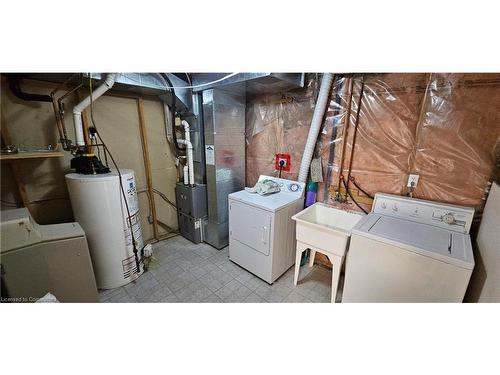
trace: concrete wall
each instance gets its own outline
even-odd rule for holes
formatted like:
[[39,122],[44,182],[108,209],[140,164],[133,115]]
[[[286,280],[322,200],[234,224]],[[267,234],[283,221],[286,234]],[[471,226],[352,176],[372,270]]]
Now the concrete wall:
[[[143,157],[136,99],[106,95],[94,103],[94,116],[98,129],[120,168],[129,168],[135,171],[139,192],[146,189],[146,178]],[[64,157],[57,158],[21,161],[17,162],[30,202],[30,210],[36,221],[42,224],[68,222],[73,220],[72,212],[64,177],[69,172],[70,154],[65,152]],[[5,122],[1,125],[7,127],[14,145],[22,147],[44,147],[49,144],[56,144],[58,137],[53,110],[51,103],[27,102],[16,99],[2,79],[1,104]],[[175,201],[174,188],[177,176],[173,156],[166,141],[162,103],[152,98],[144,98],[144,112],[154,187],[165,194],[171,201]],[[7,164],[3,162],[1,172],[1,185],[2,201],[11,202],[19,198],[12,174]],[[172,228],[177,228],[176,211],[156,194],[155,203],[158,219]],[[148,221],[149,205],[146,192],[141,192],[139,196],[143,234],[146,239],[152,238],[152,226]],[[34,93],[47,94],[53,89],[53,85],[35,81],[26,81],[22,83],[23,90]],[[74,139],[73,123],[70,111],[76,102],[76,95],[67,100],[65,119],[70,139]],[[160,227],[160,234],[166,232]],[[85,95],[86,89],[80,94]],[[2,209],[6,208],[2,202]],[[57,96],[62,95],[62,90]]]

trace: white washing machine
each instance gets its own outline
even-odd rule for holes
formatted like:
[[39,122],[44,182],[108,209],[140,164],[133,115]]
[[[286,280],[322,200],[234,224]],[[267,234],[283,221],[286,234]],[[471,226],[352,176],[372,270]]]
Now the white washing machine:
[[258,180],[268,179],[276,181],[282,187],[280,192],[264,196],[243,190],[229,195],[229,259],[267,282],[271,284],[295,263],[296,238],[295,233],[295,222],[290,218],[303,209],[305,184],[294,181],[261,175]]
[[362,219],[352,230],[351,242],[346,260],[345,278],[342,302],[461,302],[464,297],[474,265],[473,253],[469,233],[474,213],[474,209],[465,207],[385,194],[376,194],[371,213]]

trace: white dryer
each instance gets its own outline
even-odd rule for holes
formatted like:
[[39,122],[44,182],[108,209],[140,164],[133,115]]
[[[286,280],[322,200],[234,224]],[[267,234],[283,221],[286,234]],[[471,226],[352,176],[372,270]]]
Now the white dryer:
[[475,210],[470,208],[386,194],[376,194],[371,213],[362,219],[352,230],[351,241],[346,260],[345,278],[342,302],[461,302],[464,297],[474,265],[473,255],[469,231]]
[[295,263],[295,249],[296,245],[295,224],[291,217],[303,209],[305,184],[294,181],[261,175],[258,180],[269,179],[275,181],[280,185],[282,191],[264,196],[243,190],[229,195],[229,259],[267,282],[271,284]]

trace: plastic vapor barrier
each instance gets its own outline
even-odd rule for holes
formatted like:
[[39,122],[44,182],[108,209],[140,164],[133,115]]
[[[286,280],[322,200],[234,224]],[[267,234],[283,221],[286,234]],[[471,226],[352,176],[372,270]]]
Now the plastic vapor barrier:
[[[339,187],[339,174],[340,168],[345,179],[350,175],[358,187],[349,180],[349,188],[365,209],[371,209],[369,195],[380,192],[404,195],[411,193],[407,185],[409,173],[420,175],[417,187],[413,191],[413,197],[482,208],[495,163],[495,147],[500,135],[500,74],[387,74],[336,75],[330,98],[330,103],[317,144],[315,156],[322,159],[324,183],[319,183],[317,200],[332,204]],[[260,174],[276,175],[274,159],[276,153],[291,153],[291,172],[281,174],[286,179],[296,179],[315,104],[320,77],[310,74],[306,89],[294,90],[278,95],[263,95],[248,99],[246,118],[247,164],[246,173],[247,185],[253,186]],[[349,208],[356,209],[349,198]],[[345,189],[340,191],[345,197]]]

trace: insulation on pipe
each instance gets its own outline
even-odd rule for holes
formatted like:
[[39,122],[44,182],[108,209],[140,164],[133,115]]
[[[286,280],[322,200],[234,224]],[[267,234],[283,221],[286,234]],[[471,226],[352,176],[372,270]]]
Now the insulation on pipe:
[[328,104],[331,88],[333,81],[333,74],[329,73],[324,73],[322,79],[320,90],[316,104],[308,136],[304,150],[299,172],[298,182],[307,182],[307,180],[309,169],[317,139],[322,123],[323,118]]

